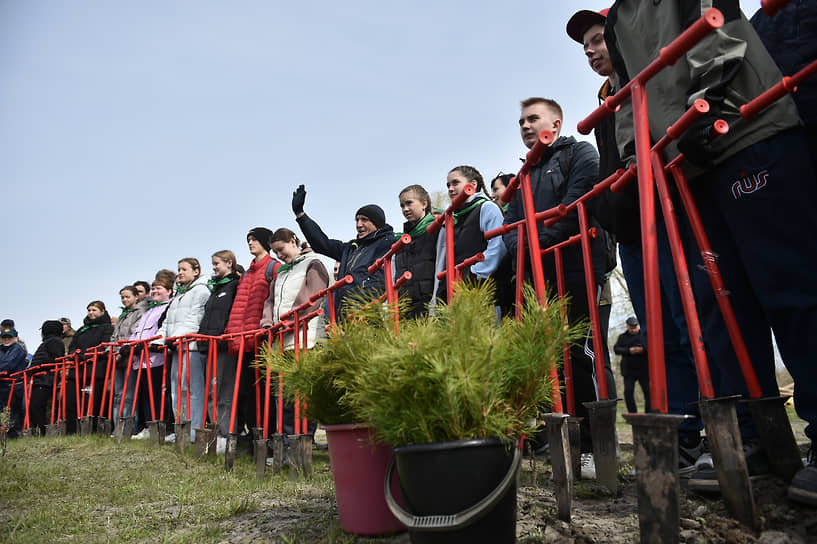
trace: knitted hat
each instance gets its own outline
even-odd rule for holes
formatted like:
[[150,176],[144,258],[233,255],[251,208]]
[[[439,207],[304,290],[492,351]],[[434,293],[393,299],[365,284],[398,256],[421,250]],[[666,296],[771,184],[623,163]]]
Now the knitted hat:
[[248,232],[247,237],[253,236],[261,245],[268,253],[270,250],[271,239],[274,233],[271,230],[264,227],[255,227]]
[[355,217],[362,215],[368,219],[379,229],[386,225],[385,214],[382,208],[375,204],[369,204],[362,207],[356,212]]

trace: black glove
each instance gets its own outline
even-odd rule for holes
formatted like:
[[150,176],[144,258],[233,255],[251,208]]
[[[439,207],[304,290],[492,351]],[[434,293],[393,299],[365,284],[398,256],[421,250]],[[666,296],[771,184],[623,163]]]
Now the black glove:
[[[158,344],[150,344],[149,346],[149,350],[150,352],[159,353],[162,351],[162,345]],[[172,348],[167,348],[170,349]]]
[[705,114],[698,119],[683,133],[678,141],[678,148],[684,155],[689,162],[697,166],[707,169],[711,169],[714,165],[713,161],[718,157],[719,153],[713,150],[711,144],[711,140],[714,133],[712,125],[719,118],[710,111],[710,113]]
[[133,346],[132,350],[134,359],[138,359],[141,355],[142,352],[144,348],[144,343],[138,343]]
[[302,183],[293,193],[292,204],[292,208],[293,212],[297,215],[304,211],[304,207],[306,195],[306,191],[304,186]]

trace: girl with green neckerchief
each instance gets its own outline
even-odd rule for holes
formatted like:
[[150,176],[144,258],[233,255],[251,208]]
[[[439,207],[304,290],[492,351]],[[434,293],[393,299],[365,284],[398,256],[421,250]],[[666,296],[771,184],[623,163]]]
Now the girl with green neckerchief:
[[[146,300],[138,301],[139,293],[135,286],[129,285],[122,288],[119,292],[122,304],[121,311],[110,340],[112,342],[129,339],[137,329],[140,319],[149,304]],[[114,387],[114,414],[110,417],[114,420],[118,419],[118,408],[121,401],[126,369],[129,357],[130,349],[121,350],[118,346],[113,349],[116,353]],[[129,409],[132,404],[132,394],[126,395],[125,404]],[[134,431],[138,432],[144,425],[144,421],[135,422]]]
[[412,273],[412,278],[405,283],[399,294],[401,299],[407,298],[411,303],[405,317],[414,318],[427,314],[429,302],[433,294],[436,249],[438,233],[430,234],[425,230],[434,220],[429,194],[425,188],[420,185],[411,185],[400,191],[399,200],[401,210],[405,219],[404,232],[411,236],[412,242],[395,256],[395,280],[407,271]]
[[[211,336],[221,336],[225,331],[236,294],[238,285],[237,260],[235,254],[229,250],[222,250],[214,253],[211,258],[213,275],[207,283],[211,293],[205,305],[204,312],[199,329],[199,334]],[[219,341],[215,344],[217,352],[216,358],[217,374],[217,423],[219,435],[217,446],[217,452],[224,449],[229,431],[229,420],[235,382],[236,358],[229,354],[228,346],[225,341]],[[201,352],[207,355],[212,344],[203,342],[198,345]]]

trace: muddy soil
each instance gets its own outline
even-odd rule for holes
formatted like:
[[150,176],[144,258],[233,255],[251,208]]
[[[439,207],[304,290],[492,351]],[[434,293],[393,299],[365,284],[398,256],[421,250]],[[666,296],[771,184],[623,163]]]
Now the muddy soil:
[[[614,497],[593,480],[579,480],[575,483],[571,523],[558,521],[556,502],[550,482],[550,466],[542,461],[525,460],[519,480],[518,495],[517,537],[519,543],[600,544],[618,544],[639,542],[637,497],[634,477],[628,476],[632,457],[631,446],[623,445],[619,492]],[[681,542],[698,544],[721,543],[803,544],[817,543],[817,510],[796,505],[786,498],[786,487],[783,481],[773,476],[754,482],[754,492],[760,518],[760,530],[753,532],[729,516],[719,496],[702,496],[686,491],[686,480],[681,480]],[[409,543],[408,534],[377,538],[354,537],[343,532],[339,525],[334,497],[316,488],[311,490],[307,485],[298,504],[263,501],[259,510],[232,518],[229,522],[227,542],[360,542]],[[327,466],[318,470],[329,470]]]

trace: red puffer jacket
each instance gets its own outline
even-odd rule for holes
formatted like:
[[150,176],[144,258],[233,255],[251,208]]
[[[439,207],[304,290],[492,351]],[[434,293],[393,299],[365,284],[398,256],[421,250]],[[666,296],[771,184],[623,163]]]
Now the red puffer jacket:
[[[225,332],[227,334],[259,329],[265,301],[269,293],[269,283],[265,276],[268,264],[274,260],[268,255],[261,259],[253,262],[245,273],[240,279]],[[255,352],[257,345],[254,338],[248,338],[245,342],[244,352]],[[237,355],[240,347],[238,338],[229,342],[229,352],[233,355]],[[273,277],[275,276],[280,263],[276,260],[273,269]]]

